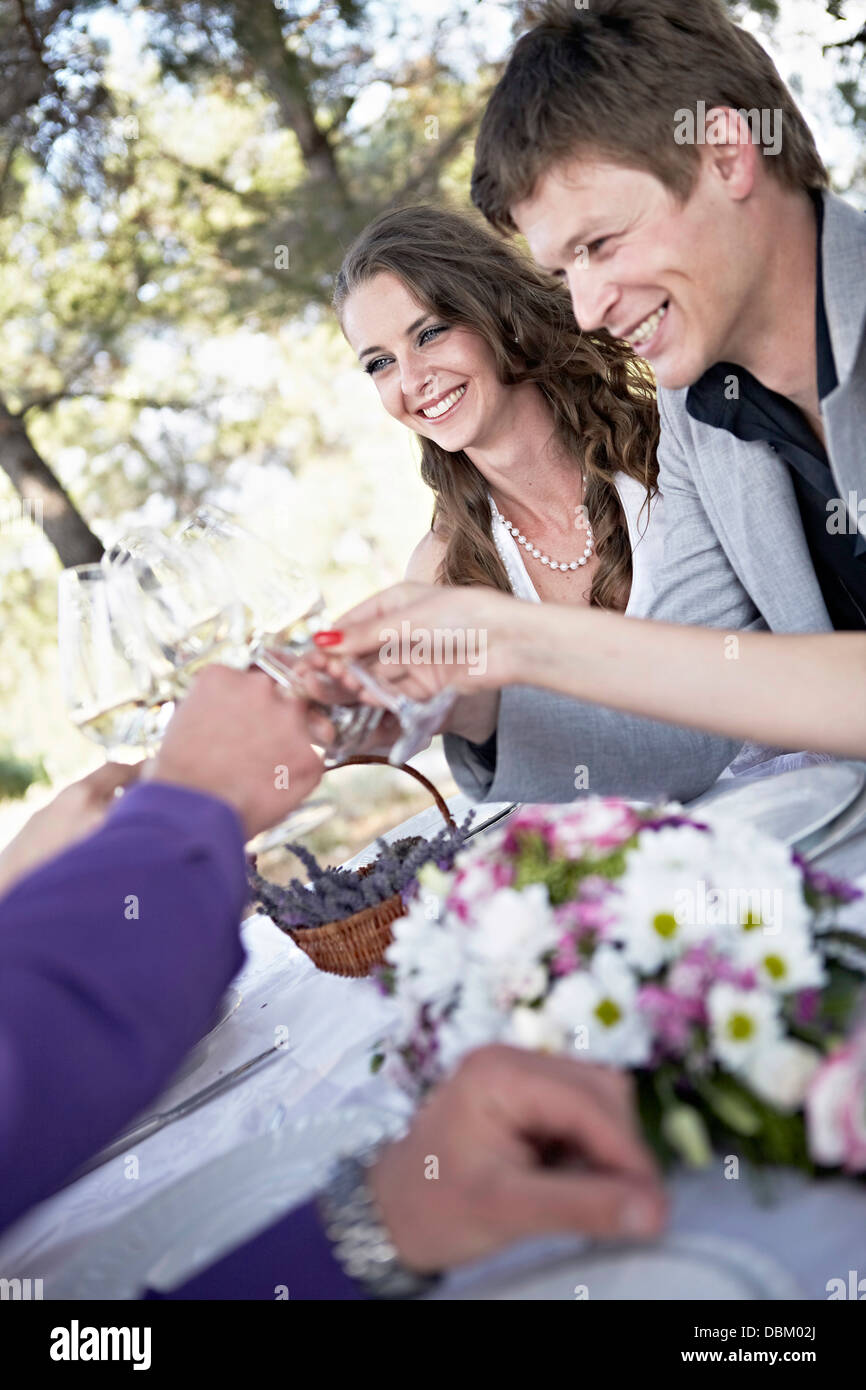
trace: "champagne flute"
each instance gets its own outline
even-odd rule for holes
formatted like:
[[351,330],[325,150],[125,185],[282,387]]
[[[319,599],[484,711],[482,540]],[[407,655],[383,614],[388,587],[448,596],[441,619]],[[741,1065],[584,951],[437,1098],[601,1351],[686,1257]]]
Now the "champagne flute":
[[58,581],[58,641],[61,688],[68,713],[81,732],[104,748],[107,761],[116,755],[121,746],[143,747],[148,752],[159,737],[166,718],[158,687],[149,670],[145,637],[125,612],[116,589],[100,565],[83,565],[63,570]]

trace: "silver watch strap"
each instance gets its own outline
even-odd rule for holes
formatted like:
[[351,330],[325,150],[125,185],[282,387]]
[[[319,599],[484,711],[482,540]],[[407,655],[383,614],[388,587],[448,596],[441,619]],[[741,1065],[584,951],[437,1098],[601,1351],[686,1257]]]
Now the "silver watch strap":
[[403,1299],[416,1297],[432,1288],[441,1276],[417,1274],[402,1265],[369,1186],[368,1169],[375,1162],[376,1151],[365,1154],[339,1160],[326,1187],[318,1196],[317,1203],[325,1232],[331,1244],[334,1257],[348,1275],[362,1285],[366,1292],[379,1299]]

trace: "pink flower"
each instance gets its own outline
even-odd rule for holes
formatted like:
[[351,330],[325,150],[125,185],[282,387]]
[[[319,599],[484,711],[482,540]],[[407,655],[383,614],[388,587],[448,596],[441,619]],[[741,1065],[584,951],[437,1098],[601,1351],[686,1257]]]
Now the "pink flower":
[[712,984],[719,982],[729,983],[748,990],[756,986],[756,971],[751,967],[738,967],[728,959],[716,952],[711,943],[703,943],[689,949],[670,969],[667,979],[668,988],[680,997],[704,999]]
[[495,890],[500,888],[509,887],[513,884],[515,876],[515,869],[513,864],[500,860],[496,860],[491,863],[491,871],[493,884]]
[[654,984],[643,985],[638,994],[638,1006],[649,1018],[655,1040],[667,1055],[681,1056],[688,1048],[695,1024],[704,1023],[706,1017],[703,1002],[698,998],[690,998]]
[[499,860],[475,857],[467,860],[457,870],[446,903],[447,908],[454,911],[462,922],[471,922],[475,914],[498,889],[510,886],[515,875],[512,866]]
[[552,828],[554,853],[573,859],[580,859],[588,854],[594,857],[603,857],[629,840],[642,823],[630,806],[613,798],[592,798],[578,804],[565,815],[557,818]]
[[816,988],[808,988],[800,991],[796,996],[794,1002],[794,1022],[800,1027],[807,1026],[815,1021],[819,1009],[821,998],[821,991]]
[[846,1044],[824,1060],[812,1080],[806,1095],[805,1108],[809,1149],[816,1162],[829,1167],[842,1167],[850,1173],[866,1172],[866,1027]]
[[559,940],[551,965],[552,975],[559,976],[571,974],[581,967],[581,961],[574,936],[567,934]]
[[550,848],[553,842],[551,818],[551,808],[540,805],[526,805],[520,809],[509,823],[503,842],[503,849],[508,854],[514,855],[519,853],[521,837],[533,833],[540,835]]
[[554,918],[557,924],[573,934],[577,939],[582,939],[591,934],[603,939],[607,929],[616,919],[603,901],[579,898],[570,900],[554,909]]

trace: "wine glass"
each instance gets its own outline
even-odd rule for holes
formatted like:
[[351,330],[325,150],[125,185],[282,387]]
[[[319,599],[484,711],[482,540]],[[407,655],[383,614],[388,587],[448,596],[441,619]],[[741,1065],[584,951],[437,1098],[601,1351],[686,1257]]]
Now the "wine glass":
[[154,528],[140,528],[116,543],[102,562],[127,615],[131,614],[150,640],[151,674],[158,686],[173,698],[185,694],[194,676],[207,664],[217,662],[244,670],[250,664],[245,632],[247,621],[244,606],[216,559],[203,555],[192,558]]
[[99,564],[65,568],[58,581],[58,641],[61,688],[70,717],[83,734],[103,746],[107,761],[116,756],[121,746],[143,747],[148,752],[159,738],[171,711],[163,708],[159,689],[149,667],[146,637],[130,615],[126,614],[115,586]]
[[[150,674],[165,697],[182,698],[194,676],[207,664],[215,662],[246,670],[254,659],[253,616],[237,592],[232,577],[218,557],[205,547],[187,548],[152,528],[140,528],[116,544],[102,563],[113,578],[124,607],[146,631],[150,646]],[[254,838],[247,848],[257,854],[313,829],[334,814],[331,804],[309,800],[276,826]]]
[[[323,598],[319,588],[275,549],[215,506],[200,507],[179,533],[179,541],[190,546],[205,543],[222,563],[253,618],[250,634],[254,661],[276,679],[307,698],[310,690],[302,678],[303,657],[315,649],[312,635],[327,623]],[[346,661],[347,669],[376,697],[379,706],[341,704],[336,685],[334,699],[326,708],[337,734],[327,752],[330,765],[337,765],[366,744],[380,725],[385,709],[395,715],[401,731],[387,754],[392,765],[400,765],[424,747],[439,729],[455,698],[455,692],[447,688],[424,702],[394,691],[374,678],[360,662]],[[327,688],[328,678],[317,674],[316,685]]]

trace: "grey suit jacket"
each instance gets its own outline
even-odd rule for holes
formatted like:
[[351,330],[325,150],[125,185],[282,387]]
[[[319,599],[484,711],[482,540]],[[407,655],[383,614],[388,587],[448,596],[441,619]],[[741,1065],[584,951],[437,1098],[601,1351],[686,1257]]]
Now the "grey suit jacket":
[[[660,390],[661,437],[659,487],[664,496],[665,556],[657,590],[647,611],[633,613],[660,621],[737,630],[766,627],[779,632],[823,631],[831,626],[808,551],[787,466],[763,442],[744,443],[726,431],[691,419],[686,410],[686,390]],[[461,790],[478,800],[568,801],[575,798],[575,768],[587,769],[578,779],[590,792],[687,800],[703,792],[737,753],[737,744],[561,697],[523,685],[502,691],[495,770],[486,765],[475,746],[450,734],[444,741],[449,763]],[[836,485],[856,528],[858,499],[865,501],[857,545],[866,541],[866,217],[837,196],[826,194],[822,244],[825,305],[839,384],[822,405],[830,461]]]

